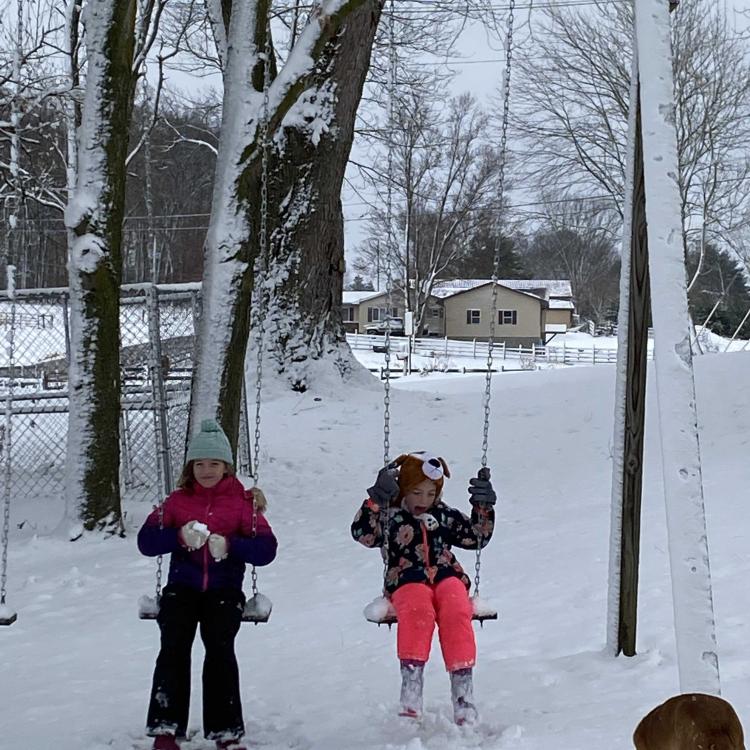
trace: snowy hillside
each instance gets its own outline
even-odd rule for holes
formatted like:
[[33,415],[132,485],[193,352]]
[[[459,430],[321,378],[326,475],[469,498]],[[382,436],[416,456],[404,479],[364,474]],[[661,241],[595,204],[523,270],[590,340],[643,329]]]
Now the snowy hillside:
[[[448,682],[436,650],[426,675],[426,716],[421,726],[395,717],[399,683],[394,633],[365,622],[361,608],[380,591],[379,555],[352,542],[348,525],[382,459],[382,391],[373,377],[363,385],[298,394],[270,395],[265,404],[262,482],[270,501],[269,518],[281,542],[278,560],[260,573],[261,589],[275,601],[269,625],[244,626],[237,641],[249,742],[253,747],[308,750],[489,748],[527,750],[627,750],[634,725],[647,710],[678,690],[656,425],[649,421],[643,517],[639,657],[612,659],[604,653],[614,367],[510,373],[495,377],[489,459],[500,498],[497,534],[483,556],[482,594],[500,610],[500,620],[479,630],[476,695],[482,720],[477,728],[458,728],[450,722]],[[63,500],[14,508],[9,569],[9,602],[20,616],[16,624],[0,630],[0,747],[29,750],[145,750],[151,743],[143,735],[147,697],[158,644],[157,626],[136,618],[137,598],[154,590],[154,565],[135,550],[135,531],[149,509],[146,505],[128,507],[129,537],[123,540],[86,539],[71,545],[52,532],[61,517]],[[750,352],[700,357],[696,361],[706,497],[723,690],[745,720],[750,722],[748,558],[745,525],[750,474],[750,390]],[[394,383],[391,452],[427,448],[445,455],[453,474],[446,487],[446,501],[467,509],[466,483],[480,456],[482,375],[401,378]],[[192,727],[200,727],[200,645],[195,646]],[[212,749],[198,734],[183,750]],[[468,552],[461,558],[469,568],[474,558]]]

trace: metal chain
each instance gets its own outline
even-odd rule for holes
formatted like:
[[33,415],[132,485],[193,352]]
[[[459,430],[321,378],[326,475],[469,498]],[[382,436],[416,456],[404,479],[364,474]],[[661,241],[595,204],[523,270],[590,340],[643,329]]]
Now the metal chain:
[[254,483],[258,485],[260,453],[262,388],[265,311],[268,293],[265,287],[268,275],[269,264],[268,253],[268,183],[269,161],[269,98],[271,47],[271,31],[267,24],[264,54],[263,100],[259,133],[261,149],[260,224],[259,230],[258,269],[254,285],[258,291],[256,296],[257,350],[255,396],[255,421],[252,463],[252,475]]
[[[395,17],[394,0],[389,1],[389,57],[390,71],[388,87],[389,108],[388,113],[388,126],[391,136],[388,147],[387,164],[386,221],[387,226],[386,285],[386,322],[384,346],[385,350],[384,419],[383,465],[387,466],[390,461],[390,353],[391,336],[390,316],[393,305],[392,300],[392,261],[394,248],[393,217],[393,194],[394,172],[393,143],[392,137],[395,127],[395,98],[397,78],[397,58],[395,32]],[[383,545],[382,549],[384,569],[383,576],[383,590],[385,596],[388,569],[389,547],[389,524],[390,508],[387,504],[385,508],[380,507],[380,519],[383,536]]]
[[15,300],[15,266],[7,265],[8,291],[11,301],[11,316],[8,340],[9,374],[8,387],[6,399],[6,412],[4,450],[3,515],[2,546],[2,566],[0,572],[0,605],[5,605],[6,598],[9,535],[10,527],[11,476],[12,418],[14,382],[14,340],[16,307]]
[[[483,407],[484,414],[481,464],[482,468],[486,468],[489,443],[489,432],[491,412],[491,389],[494,341],[497,319],[498,280],[501,255],[501,237],[498,227],[493,262],[491,308],[488,343],[486,380]],[[507,132],[508,128],[511,78],[515,0],[510,0],[506,41],[506,53],[503,92],[503,106],[499,160],[498,186],[500,209],[502,213],[507,151]],[[477,547],[475,563],[474,598],[479,596],[482,541],[480,537]]]
[[395,32],[395,19],[394,0],[390,0],[389,9],[389,67],[388,98],[389,102],[388,117],[388,128],[390,135],[387,157],[386,227],[387,231],[386,258],[386,309],[385,346],[384,428],[384,467],[389,463],[390,441],[390,350],[391,337],[390,314],[393,306],[392,299],[392,260],[394,255],[393,206],[394,163],[392,136],[395,128],[395,98],[397,78],[397,58]]
[[[498,233],[496,240],[493,266],[490,325],[489,330],[487,364],[486,381],[483,406],[484,416],[481,466],[486,468],[489,438],[491,389],[494,341],[497,313],[497,285],[501,255],[501,238]],[[498,188],[501,212],[504,193],[505,172],[507,149],[507,133],[509,118],[509,110],[514,17],[515,0],[510,0],[506,44],[506,54],[503,93],[503,107],[499,161],[499,175]]]
[[[265,313],[268,303],[269,292],[266,288],[269,271],[268,244],[268,185],[269,163],[269,122],[270,114],[269,99],[271,56],[271,29],[269,21],[266,27],[266,34],[264,51],[263,100],[259,133],[261,149],[260,223],[258,245],[258,253],[259,261],[256,267],[260,273],[256,275],[254,285],[258,291],[256,297],[257,337],[257,350],[255,396],[255,417],[254,440],[252,451],[252,474],[254,485],[258,487],[260,455],[262,389]],[[254,498],[253,501],[252,526],[252,538],[257,536],[257,520],[258,512]],[[256,566],[252,565],[251,570],[252,593],[254,597],[258,594]]]

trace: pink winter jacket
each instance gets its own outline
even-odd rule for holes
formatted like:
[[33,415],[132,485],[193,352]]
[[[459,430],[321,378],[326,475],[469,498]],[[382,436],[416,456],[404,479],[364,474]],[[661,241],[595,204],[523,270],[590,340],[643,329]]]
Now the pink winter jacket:
[[[236,477],[225,477],[214,488],[205,488],[196,483],[192,490],[179,489],[170,494],[163,505],[163,521],[160,529],[158,508],[149,515],[138,534],[138,547],[142,554],[149,556],[171,554],[168,583],[182,585],[201,590],[221,588],[241,589],[246,564],[261,566],[269,564],[276,556],[277,541],[270,526],[262,514],[254,511],[252,494]],[[205,524],[210,532],[226,536],[228,543],[228,555],[224,560],[216,561],[211,557],[207,543],[197,550],[191,551],[183,547],[178,530],[192,519]],[[253,518],[255,514],[255,535],[253,535]]]

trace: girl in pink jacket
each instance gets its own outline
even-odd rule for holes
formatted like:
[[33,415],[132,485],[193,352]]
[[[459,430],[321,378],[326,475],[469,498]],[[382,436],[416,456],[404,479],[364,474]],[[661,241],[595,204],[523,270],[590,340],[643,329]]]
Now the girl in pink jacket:
[[151,513],[138,534],[138,549],[147,556],[170,554],[168,581],[161,595],[158,618],[161,635],[161,646],[155,668],[147,720],[147,734],[154,737],[153,750],[180,750],[176,740],[186,735],[190,698],[190,661],[193,641],[198,628],[205,648],[203,671],[203,724],[206,738],[216,741],[217,750],[245,750],[240,741],[244,731],[234,639],[239,629],[245,601],[242,584],[246,564],[267,565],[275,558],[277,545],[276,538],[262,513],[265,503],[260,508],[261,492],[246,491],[232,471],[233,457],[228,438],[214,420],[203,420],[200,432],[191,439],[178,489],[167,498],[162,508]]

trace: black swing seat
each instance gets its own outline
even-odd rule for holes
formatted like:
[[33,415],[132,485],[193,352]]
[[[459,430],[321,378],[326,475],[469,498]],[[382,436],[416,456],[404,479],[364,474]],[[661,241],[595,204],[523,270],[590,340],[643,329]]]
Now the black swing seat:
[[[247,623],[259,624],[268,622],[272,608],[272,603],[270,599],[261,593],[257,593],[249,599],[246,602],[240,622]],[[159,610],[159,605],[157,597],[147,596],[143,596],[139,601],[139,606],[138,615],[141,620],[156,620]]]
[[17,613],[10,611],[7,607],[3,606],[0,609],[0,626],[8,626],[13,624],[17,619]]
[[[364,615],[367,620],[378,625],[386,625],[390,628],[393,625],[397,624],[397,619],[395,611],[392,604],[388,598],[382,596],[376,598],[365,607],[364,611]],[[498,612],[492,608],[482,600],[476,597],[471,598],[473,609],[472,621],[478,621],[481,625],[487,620],[498,620]]]

